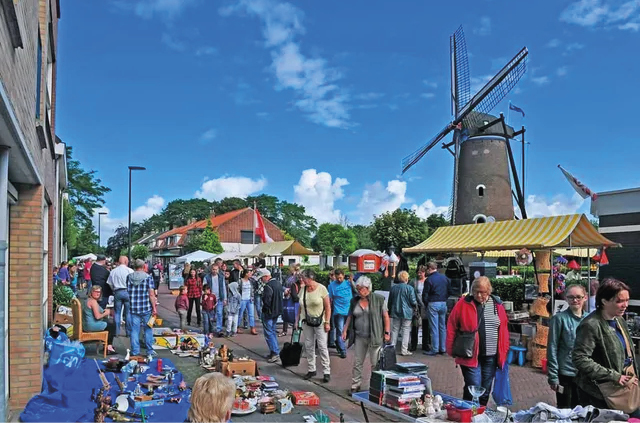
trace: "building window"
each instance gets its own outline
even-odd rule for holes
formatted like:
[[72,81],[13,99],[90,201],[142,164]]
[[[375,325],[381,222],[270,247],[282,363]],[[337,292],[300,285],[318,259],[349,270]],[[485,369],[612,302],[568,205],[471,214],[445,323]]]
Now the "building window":
[[481,184],[476,187],[476,188],[479,197],[483,197],[485,192],[486,187],[483,185]]
[[257,236],[255,238],[253,242],[252,241],[253,235],[253,231],[251,230],[242,230],[240,231],[241,235],[241,244],[257,244],[261,243],[261,239]]
[[41,91],[42,67],[42,45],[41,40],[39,34],[38,36],[37,59],[37,65],[36,88],[36,119],[40,119]]

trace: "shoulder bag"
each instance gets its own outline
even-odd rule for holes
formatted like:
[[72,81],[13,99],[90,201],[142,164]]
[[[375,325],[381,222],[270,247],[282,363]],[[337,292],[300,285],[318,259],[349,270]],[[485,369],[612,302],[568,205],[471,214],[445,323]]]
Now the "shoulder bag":
[[320,316],[309,316],[307,309],[307,303],[306,298],[307,288],[305,287],[303,298],[305,314],[305,317],[304,321],[308,326],[313,327],[318,327],[322,325],[323,321],[325,308],[323,300],[323,307],[322,312]]
[[484,307],[478,323],[478,324],[475,330],[471,331],[462,331],[458,330],[454,339],[452,353],[453,358],[467,358],[465,359],[473,358],[475,352],[476,340],[476,335],[484,318]]
[[623,375],[632,376],[625,385],[620,385],[618,381],[612,382],[597,383],[598,387],[606,402],[610,409],[620,410],[627,414],[632,413],[640,407],[640,388],[637,384],[638,380],[635,370],[634,363],[634,358],[631,349],[631,344],[624,329],[620,324],[618,318],[616,318],[616,324],[620,329],[625,341],[627,358],[631,360],[631,363],[623,369]]

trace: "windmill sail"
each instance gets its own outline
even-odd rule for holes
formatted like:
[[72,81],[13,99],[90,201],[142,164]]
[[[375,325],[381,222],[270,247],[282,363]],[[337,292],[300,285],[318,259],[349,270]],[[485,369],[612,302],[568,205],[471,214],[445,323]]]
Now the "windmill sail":
[[458,118],[461,109],[469,102],[470,96],[470,81],[468,57],[466,43],[462,26],[460,26],[450,38],[451,70],[451,78],[452,114]]
[[419,161],[425,154],[442,140],[445,136],[449,134],[453,128],[452,124],[447,124],[436,136],[423,146],[402,160],[402,172],[403,174]]

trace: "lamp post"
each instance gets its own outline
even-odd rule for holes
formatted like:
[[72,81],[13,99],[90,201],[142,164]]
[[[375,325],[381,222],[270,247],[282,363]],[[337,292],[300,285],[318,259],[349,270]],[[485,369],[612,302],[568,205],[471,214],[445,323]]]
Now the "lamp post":
[[109,214],[106,212],[98,212],[98,239],[99,237],[98,247],[101,247],[101,216],[104,215]]
[[129,196],[128,219],[128,257],[131,262],[131,232],[132,234],[131,225],[131,194],[132,188],[131,179],[132,171],[137,170],[146,170],[146,167],[136,166],[128,166],[129,172]]

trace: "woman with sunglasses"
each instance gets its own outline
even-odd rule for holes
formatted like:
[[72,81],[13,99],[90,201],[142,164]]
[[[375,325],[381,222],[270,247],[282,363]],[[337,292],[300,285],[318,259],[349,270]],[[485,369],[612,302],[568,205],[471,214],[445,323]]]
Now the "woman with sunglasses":
[[566,290],[566,299],[570,308],[553,316],[550,322],[547,351],[548,381],[551,389],[556,392],[557,408],[573,408],[579,404],[578,397],[577,385],[574,379],[577,373],[572,361],[572,353],[576,337],[576,330],[584,316],[584,305],[587,298],[586,289],[581,285],[569,285]]

